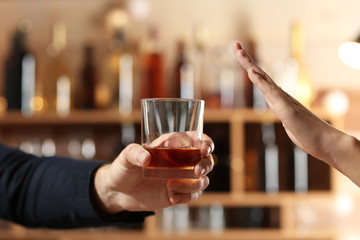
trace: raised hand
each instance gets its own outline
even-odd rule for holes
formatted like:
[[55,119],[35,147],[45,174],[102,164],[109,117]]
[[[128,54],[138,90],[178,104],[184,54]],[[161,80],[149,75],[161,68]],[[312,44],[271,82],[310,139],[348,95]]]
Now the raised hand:
[[360,178],[359,174],[360,168],[360,145],[358,140],[336,129],[318,117],[279,87],[253,60],[247,53],[239,42],[235,42],[233,46],[233,51],[238,61],[247,72],[250,79],[260,90],[264,95],[269,106],[281,121],[288,135],[292,141],[306,152],[322,160],[342,172],[355,182],[360,187]]

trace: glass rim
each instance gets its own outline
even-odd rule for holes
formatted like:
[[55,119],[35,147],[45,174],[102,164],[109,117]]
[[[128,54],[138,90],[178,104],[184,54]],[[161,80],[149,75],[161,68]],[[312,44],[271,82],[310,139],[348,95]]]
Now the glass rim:
[[141,99],[141,102],[149,101],[170,102],[206,102],[202,99],[190,98],[145,98]]

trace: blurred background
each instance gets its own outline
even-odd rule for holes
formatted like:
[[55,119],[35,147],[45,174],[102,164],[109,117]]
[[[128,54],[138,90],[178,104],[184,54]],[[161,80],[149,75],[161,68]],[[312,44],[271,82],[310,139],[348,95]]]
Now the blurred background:
[[[77,158],[111,160],[130,142],[140,142],[140,99],[146,97],[174,97],[201,98],[206,100],[205,131],[213,138],[217,147],[214,153],[217,164],[211,176],[212,184],[202,198],[192,205],[166,209],[147,221],[145,225],[130,229],[102,229],[65,232],[26,229],[7,222],[0,222],[0,239],[96,239],[100,236],[128,238],[231,239],[331,239],[360,240],[360,233],[356,227],[360,217],[358,213],[359,190],[351,183],[312,157],[303,153],[293,145],[274,116],[269,113],[263,98],[251,84],[233,57],[231,46],[234,41],[240,41],[257,62],[289,93],[337,127],[356,136],[360,136],[360,71],[358,65],[360,54],[355,42],[360,35],[359,1],[351,0],[318,1],[302,0],[197,0],[189,1],[171,0],[0,0],[0,141],[40,156],[63,155]],[[272,161],[278,168],[267,169],[266,161]]]

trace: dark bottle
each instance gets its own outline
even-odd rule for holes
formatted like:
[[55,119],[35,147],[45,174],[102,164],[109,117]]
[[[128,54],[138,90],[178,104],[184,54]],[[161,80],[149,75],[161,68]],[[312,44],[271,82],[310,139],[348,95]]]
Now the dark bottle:
[[[26,42],[27,32],[17,29],[14,34],[12,40],[12,49],[10,54],[5,63],[5,96],[7,100],[7,110],[20,110],[26,108],[25,103],[25,97],[29,98],[35,93],[24,93],[30,91],[34,91],[35,71],[35,60],[33,56],[26,47]],[[32,99],[27,99],[28,102]],[[29,74],[24,74],[26,72]]]
[[164,75],[163,70],[164,64],[163,55],[160,50],[159,35],[157,28],[154,27],[149,29],[149,38],[146,44],[146,51],[143,57],[143,77],[141,85],[142,85],[141,90],[141,98],[160,98],[165,97]]
[[97,75],[96,69],[94,63],[94,55],[93,57],[94,50],[93,46],[90,44],[86,44],[84,47],[84,56],[82,69],[81,74],[81,86],[79,95],[81,96],[81,100],[79,104],[80,108],[90,109],[95,108],[95,98],[96,78],[97,80],[96,73]]

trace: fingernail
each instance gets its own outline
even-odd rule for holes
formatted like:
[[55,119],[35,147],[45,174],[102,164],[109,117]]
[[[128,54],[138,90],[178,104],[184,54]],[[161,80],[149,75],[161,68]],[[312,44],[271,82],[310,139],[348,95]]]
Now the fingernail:
[[211,147],[209,146],[207,146],[207,154],[208,156],[211,152]]
[[205,172],[206,170],[203,168],[201,170],[201,177]]
[[204,151],[205,149],[206,155],[205,156],[209,155],[211,153],[212,149],[210,145],[206,144],[205,144],[201,147],[203,148],[202,151]]
[[242,48],[242,45],[240,41],[236,41],[236,45],[239,50],[243,49]]
[[137,160],[139,164],[139,165],[143,165],[144,163],[144,161],[146,157],[146,153],[144,152],[142,152],[138,154]]

